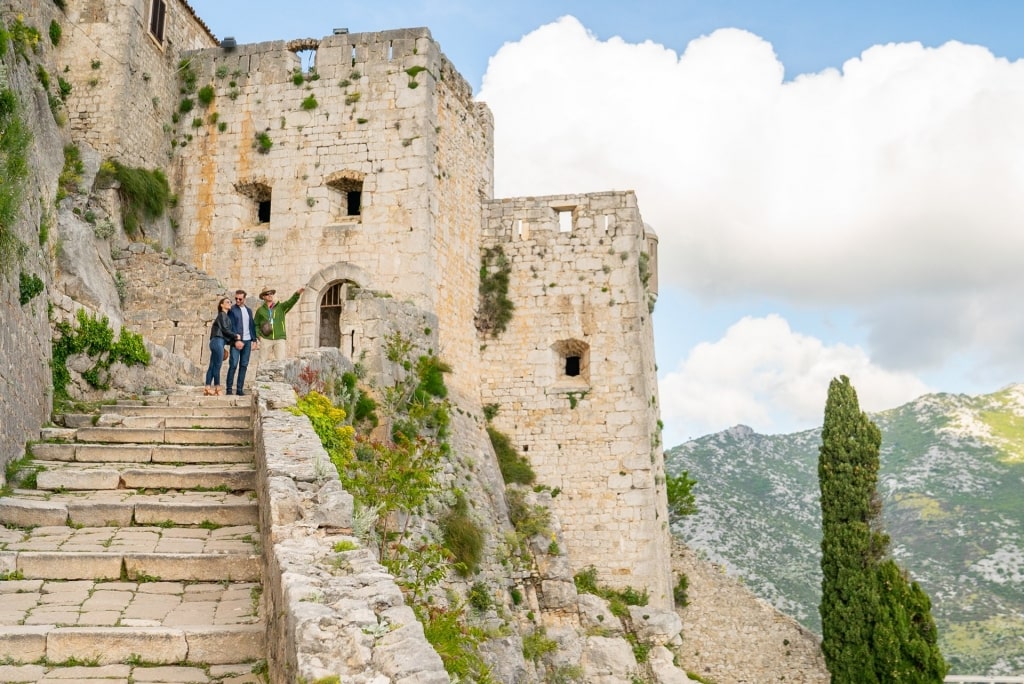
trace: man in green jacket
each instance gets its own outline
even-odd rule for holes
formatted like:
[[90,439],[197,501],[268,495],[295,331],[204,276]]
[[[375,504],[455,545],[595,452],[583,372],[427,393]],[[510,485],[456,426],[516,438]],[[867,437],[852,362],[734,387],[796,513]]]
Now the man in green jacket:
[[262,345],[268,354],[268,358],[282,360],[286,358],[286,328],[285,319],[287,312],[297,303],[305,287],[300,288],[287,300],[280,302],[275,299],[276,289],[265,287],[260,293],[259,298],[264,302],[256,311],[254,315],[254,321],[258,336],[262,341]]

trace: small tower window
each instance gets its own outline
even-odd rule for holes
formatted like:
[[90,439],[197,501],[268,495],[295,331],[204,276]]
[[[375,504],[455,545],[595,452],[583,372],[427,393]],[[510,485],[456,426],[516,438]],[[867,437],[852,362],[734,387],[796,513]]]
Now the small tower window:
[[551,348],[555,355],[557,366],[556,381],[562,381],[573,385],[577,385],[590,382],[589,353],[589,344],[577,339],[568,339],[556,342]]
[[362,173],[350,170],[346,170],[329,175],[326,180],[326,184],[331,191],[329,195],[332,215],[337,219],[361,216],[363,207],[363,185],[364,177]]
[[254,181],[235,184],[235,190],[252,201],[252,221],[258,224],[270,223],[272,214],[271,186],[262,179]]
[[149,32],[156,40],[162,44],[164,40],[164,32],[166,13],[166,0],[151,0],[149,27]]

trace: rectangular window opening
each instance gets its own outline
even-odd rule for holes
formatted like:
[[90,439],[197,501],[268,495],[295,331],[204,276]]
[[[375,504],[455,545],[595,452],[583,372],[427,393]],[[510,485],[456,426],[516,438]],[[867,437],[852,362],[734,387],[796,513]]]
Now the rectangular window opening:
[[573,209],[558,209],[559,231],[563,233],[572,232],[573,226]]
[[388,61],[392,61],[393,59],[393,41],[389,41],[388,46],[387,57]]
[[361,191],[357,190],[351,190],[346,193],[347,209],[347,216],[359,216],[361,212]]
[[571,377],[576,377],[580,375],[580,367],[581,357],[577,356],[565,356],[565,375]]
[[258,223],[269,223],[271,218],[271,201],[269,200],[258,201],[257,215]]
[[166,13],[166,0],[152,0],[150,14],[149,31],[158,42],[163,43]]

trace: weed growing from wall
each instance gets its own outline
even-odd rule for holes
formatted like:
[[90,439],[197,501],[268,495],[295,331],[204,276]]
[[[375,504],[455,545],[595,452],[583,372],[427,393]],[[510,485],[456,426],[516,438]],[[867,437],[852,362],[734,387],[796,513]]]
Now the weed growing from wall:
[[21,271],[19,277],[19,303],[23,306],[36,296],[42,292],[44,288],[44,283],[37,275],[28,273]]
[[267,132],[261,132],[256,136],[255,145],[258,152],[262,154],[268,154],[273,145],[273,142]]
[[461,576],[465,577],[478,572],[484,544],[484,534],[482,529],[469,514],[469,508],[464,495],[460,492],[456,492],[456,498],[454,506],[438,520],[442,530],[445,547],[450,550],[456,561],[456,570]]
[[204,107],[208,107],[213,102],[215,94],[215,90],[213,86],[208,84],[199,89],[197,96],[198,102]]
[[508,295],[511,264],[500,245],[484,250],[481,261],[479,292],[479,304],[475,320],[476,329],[493,337],[505,331],[513,316],[514,306]]
[[[142,220],[154,220],[162,216],[171,199],[170,187],[164,173],[158,169],[151,170],[126,166],[113,159],[110,163],[114,177],[119,183],[119,192],[123,213],[123,226],[126,234],[132,237],[138,235]],[[105,167],[101,165],[101,174]]]
[[55,200],[59,202],[69,195],[77,193],[84,173],[84,166],[79,149],[73,144],[64,146],[64,165],[58,179],[58,187]]
[[52,20],[49,26],[49,35],[52,45],[55,46],[59,45],[62,37],[62,29],[60,25],[56,20]]
[[120,362],[127,366],[148,365],[151,359],[141,336],[123,327],[116,342],[113,337],[113,331],[106,316],[99,318],[79,309],[77,316],[77,328],[67,322],[56,323],[57,333],[52,342],[52,356],[51,365],[55,399],[68,400],[67,386],[70,381],[70,374],[66,364],[68,357],[81,353],[86,354],[95,364],[81,375],[92,388],[109,389],[109,369],[115,363]]
[[[10,273],[15,261],[27,251],[27,247],[14,231],[15,223],[21,213],[23,193],[28,173],[28,150],[32,140],[31,132],[21,116],[19,100],[13,90],[3,87],[0,91],[0,176],[3,180],[0,184],[0,274]],[[0,35],[0,45],[6,45],[6,41]]]

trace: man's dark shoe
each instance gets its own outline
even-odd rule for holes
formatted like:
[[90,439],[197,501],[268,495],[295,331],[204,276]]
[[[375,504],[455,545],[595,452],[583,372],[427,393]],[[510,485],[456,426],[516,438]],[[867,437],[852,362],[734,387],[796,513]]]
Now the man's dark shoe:
[[242,391],[240,390],[236,392],[236,396],[245,396],[245,393]]
[[233,394],[231,390],[227,388],[226,395],[231,395]]

